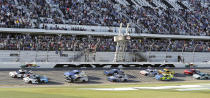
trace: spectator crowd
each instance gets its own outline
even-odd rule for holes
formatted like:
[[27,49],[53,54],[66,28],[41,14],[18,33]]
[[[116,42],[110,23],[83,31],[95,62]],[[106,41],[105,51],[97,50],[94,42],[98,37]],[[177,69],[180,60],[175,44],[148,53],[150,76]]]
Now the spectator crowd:
[[[42,51],[82,51],[85,49],[90,49],[101,52],[114,52],[116,48],[116,42],[114,42],[113,38],[109,37],[104,37],[84,36],[60,35],[40,35],[20,34],[12,34],[0,33],[0,50],[21,50]],[[183,51],[187,52],[191,52],[195,49],[196,52],[210,52],[210,41],[200,40],[192,40],[164,39],[160,39],[146,38],[148,39],[142,38],[132,38],[131,40],[127,42],[127,50],[128,52],[137,51],[164,51],[179,52]]]
[[[209,25],[210,19],[210,7],[202,5],[202,0],[187,0],[190,6],[190,9],[180,9],[168,8],[166,9],[160,8],[142,7],[137,7],[139,8],[134,7],[130,7],[130,8],[123,6],[121,6],[121,10],[122,12],[127,14],[133,21],[133,22],[137,24],[142,25],[146,28],[143,32],[157,34],[164,34],[183,35],[187,35],[206,36],[210,36],[210,23]],[[206,0],[205,4],[210,4],[210,0]]]
[[[85,25],[108,26],[115,26],[119,27],[120,22],[124,24],[131,22],[135,24],[143,26],[141,33],[164,34],[185,35],[210,36],[210,18],[209,20],[210,14],[210,10],[209,6],[204,5],[206,4],[210,4],[210,0],[183,0],[183,1],[187,1],[190,6],[190,9],[181,9],[177,10],[173,8],[169,8],[165,9],[161,8],[142,7],[132,6],[125,6],[113,1],[117,0],[0,0],[0,27],[31,28],[37,28],[41,29],[44,28],[39,25],[44,23],[49,24],[64,24]],[[64,28],[57,28],[55,29],[68,30]],[[182,0],[178,0],[181,2]]]

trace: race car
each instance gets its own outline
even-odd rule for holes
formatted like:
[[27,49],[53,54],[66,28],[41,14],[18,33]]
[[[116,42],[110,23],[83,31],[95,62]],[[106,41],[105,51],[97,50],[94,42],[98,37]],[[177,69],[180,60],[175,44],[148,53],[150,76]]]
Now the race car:
[[11,72],[9,72],[9,76],[13,78],[23,78],[27,76],[29,76],[33,74],[32,71],[29,71],[21,69],[20,70]]
[[141,70],[140,73],[141,74],[145,76],[152,76],[153,77],[159,72],[155,69],[147,69],[145,70]]
[[24,68],[34,68],[41,67],[36,64],[24,64],[19,67]]
[[163,74],[170,74],[174,75],[175,73],[175,72],[166,68],[165,68],[161,70],[158,70],[158,73]]
[[127,75],[123,74],[114,74],[113,76],[109,76],[107,79],[108,81],[113,82],[124,82],[128,81],[128,79]]
[[30,75],[32,76],[28,76],[24,78],[23,79],[24,82],[30,84],[35,84],[44,83],[48,83],[48,78],[46,76],[34,75]]
[[185,75],[192,75],[196,73],[200,73],[200,71],[195,69],[185,69],[184,72]]
[[193,78],[200,80],[205,80],[210,79],[210,75],[209,74],[200,72],[200,73],[193,74]]
[[88,76],[84,73],[86,72],[78,70],[74,70],[72,71],[66,72],[64,73],[65,81],[70,83],[77,82],[88,82]]
[[174,79],[174,78],[173,74],[159,74],[155,75],[155,78],[156,80],[167,81]]
[[124,74],[124,72],[118,69],[110,69],[112,70],[104,71],[104,74],[107,76],[111,76],[115,74]]
[[187,63],[185,66],[185,68],[195,68],[199,66],[192,63]]

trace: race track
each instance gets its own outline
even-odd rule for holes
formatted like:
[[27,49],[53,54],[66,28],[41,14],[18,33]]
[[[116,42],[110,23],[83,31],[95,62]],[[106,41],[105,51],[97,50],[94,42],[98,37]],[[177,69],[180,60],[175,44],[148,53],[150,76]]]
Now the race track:
[[[104,70],[105,69],[82,69],[85,71],[89,78],[89,82],[87,83],[66,83],[64,80],[64,75],[63,77],[64,72],[68,71],[69,70],[74,70],[72,69],[35,69],[34,68],[33,73],[42,75],[46,75],[49,79],[49,83],[43,85],[62,85],[81,84],[108,84],[113,83],[106,80],[107,77],[103,74]],[[160,81],[156,80],[152,77],[147,77],[139,74],[140,69],[123,69],[123,70],[129,77],[129,81],[127,82],[122,82],[125,83],[147,83],[166,82],[195,82],[206,81],[210,81],[208,80],[196,80],[191,77],[193,76],[185,76],[183,73],[184,69],[174,69],[176,73],[175,78],[174,80],[170,81]],[[21,86],[22,85],[26,85],[23,81],[22,79],[18,79],[9,77],[9,72],[12,71],[18,70],[19,69],[14,69],[10,70],[6,69],[0,69],[0,81],[1,79],[0,85],[2,86],[7,85],[17,85]],[[200,69],[201,73],[202,72],[210,73],[210,69]],[[27,85],[29,85],[28,83]]]

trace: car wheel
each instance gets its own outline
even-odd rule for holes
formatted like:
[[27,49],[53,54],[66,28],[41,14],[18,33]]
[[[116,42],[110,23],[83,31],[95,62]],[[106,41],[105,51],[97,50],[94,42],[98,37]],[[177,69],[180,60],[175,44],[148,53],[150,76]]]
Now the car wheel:
[[32,84],[32,81],[29,81],[28,84]]
[[13,75],[13,78],[17,78],[16,74],[14,77]]
[[74,83],[74,81],[72,80],[69,82]]
[[41,80],[41,84],[44,84],[46,82],[42,81]]
[[66,81],[66,82],[71,83],[71,81],[67,80]]
[[156,76],[158,74],[156,73],[153,75]]
[[83,80],[82,80],[83,83],[87,81]]
[[208,78],[209,77],[205,77],[206,81]]
[[127,79],[126,79],[122,82],[127,82]]

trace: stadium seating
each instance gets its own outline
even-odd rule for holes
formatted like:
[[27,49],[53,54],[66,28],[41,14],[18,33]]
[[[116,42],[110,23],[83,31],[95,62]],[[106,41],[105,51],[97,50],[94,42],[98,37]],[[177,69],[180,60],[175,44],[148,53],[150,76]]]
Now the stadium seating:
[[[0,27],[15,28],[35,28],[44,29],[40,25],[44,23],[47,24],[82,25],[107,26],[111,26],[118,27],[121,22],[125,25],[127,23],[131,23],[131,26],[137,28],[136,33],[166,34],[175,35],[182,35],[205,36],[210,36],[209,14],[209,8],[210,0],[121,0],[123,1],[115,0],[0,0],[0,10],[1,8],[0,17]],[[67,30],[66,28],[61,30]],[[60,27],[56,29],[61,29]]]

